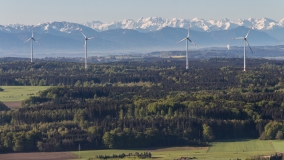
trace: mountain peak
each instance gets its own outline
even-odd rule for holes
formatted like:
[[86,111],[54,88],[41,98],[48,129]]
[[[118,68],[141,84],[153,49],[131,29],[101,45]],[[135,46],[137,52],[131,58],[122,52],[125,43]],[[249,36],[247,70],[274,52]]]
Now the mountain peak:
[[280,20],[279,23],[279,24],[283,25],[284,23],[284,18]]
[[200,20],[196,17],[191,20],[195,22],[199,21]]

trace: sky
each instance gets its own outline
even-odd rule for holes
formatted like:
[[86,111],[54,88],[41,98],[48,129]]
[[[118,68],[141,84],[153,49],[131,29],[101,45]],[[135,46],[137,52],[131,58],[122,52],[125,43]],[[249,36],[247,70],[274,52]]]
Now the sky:
[[142,17],[146,18],[149,17],[177,18],[192,19],[196,17],[200,19],[211,19],[218,20],[226,18],[232,20],[252,18],[261,18],[266,17],[278,21],[284,18],[284,13],[283,8],[284,4],[284,0],[1,0],[0,7],[0,25],[15,24],[19,24],[34,25],[45,22],[61,21],[65,21],[78,23],[82,23],[94,21],[109,22],[117,21],[125,19],[130,19],[137,20]]

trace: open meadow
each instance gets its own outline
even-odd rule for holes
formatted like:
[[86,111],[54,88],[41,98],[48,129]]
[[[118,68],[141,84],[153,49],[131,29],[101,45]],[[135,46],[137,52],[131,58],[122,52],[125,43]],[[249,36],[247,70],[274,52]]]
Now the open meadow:
[[51,86],[0,86],[0,87],[4,89],[4,91],[0,92],[0,101],[4,102],[8,102],[21,101],[28,98],[33,95],[35,95],[40,91],[44,90],[50,87]]
[[284,141],[282,140],[272,140],[271,143],[273,146],[276,152],[284,152]]
[[[173,160],[182,157],[189,157],[198,159],[213,160],[223,160],[236,159],[238,158],[243,160],[247,158],[259,155],[273,155],[275,152],[272,145],[273,144],[278,151],[284,150],[284,141],[279,141],[273,140],[271,144],[268,140],[237,140],[235,141],[212,142],[208,145],[211,147],[178,147],[160,148],[144,149],[122,150],[116,149],[102,150],[98,150],[80,151],[81,160],[86,160],[89,158],[94,158],[99,155],[107,155],[120,154],[125,153],[125,154],[138,152],[141,153],[147,152],[151,152],[153,159],[169,160]],[[71,152],[79,157],[79,152]]]
[[44,90],[50,87],[51,86],[0,86],[0,87],[4,89],[4,91],[1,91],[0,94],[0,101],[5,103],[8,107],[12,109],[16,109],[20,107],[21,103],[21,101],[30,97],[31,96],[35,95],[40,91]]

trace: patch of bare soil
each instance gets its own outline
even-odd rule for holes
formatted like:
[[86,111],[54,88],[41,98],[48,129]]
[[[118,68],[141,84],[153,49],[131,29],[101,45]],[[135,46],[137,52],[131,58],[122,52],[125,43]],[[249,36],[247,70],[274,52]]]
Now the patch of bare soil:
[[17,101],[13,102],[2,102],[11,109],[17,109],[21,108],[21,105],[22,101]]
[[65,160],[76,159],[77,157],[77,156],[67,152],[34,152],[30,153],[16,153],[0,154],[0,159],[3,160]]

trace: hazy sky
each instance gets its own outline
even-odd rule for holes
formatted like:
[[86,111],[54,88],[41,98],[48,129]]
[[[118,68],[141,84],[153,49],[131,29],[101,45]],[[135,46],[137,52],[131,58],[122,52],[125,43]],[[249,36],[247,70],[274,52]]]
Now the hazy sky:
[[26,24],[37,24],[42,22],[59,21],[66,21],[80,23],[97,20],[104,22],[109,22],[121,20],[128,18],[136,20],[143,17],[157,16],[167,18],[182,18],[191,19],[196,17],[206,19],[215,19],[217,20],[225,18],[236,20],[240,18],[245,19],[250,17],[257,18],[261,18],[265,17],[273,19],[277,21],[284,18],[284,0],[0,0],[0,25],[15,24],[15,23]]

